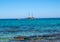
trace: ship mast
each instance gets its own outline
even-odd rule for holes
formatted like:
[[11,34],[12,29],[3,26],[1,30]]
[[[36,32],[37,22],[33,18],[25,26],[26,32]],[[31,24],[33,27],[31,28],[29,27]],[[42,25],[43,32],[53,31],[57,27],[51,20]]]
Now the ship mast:
[[34,19],[33,13],[33,11],[31,15],[32,17],[30,18]]

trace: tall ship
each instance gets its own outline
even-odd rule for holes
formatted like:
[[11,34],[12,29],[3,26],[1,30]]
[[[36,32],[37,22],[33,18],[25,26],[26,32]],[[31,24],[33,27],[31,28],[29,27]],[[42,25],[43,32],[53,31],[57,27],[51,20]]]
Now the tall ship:
[[34,18],[33,14],[30,14],[29,12],[27,19],[34,19]]

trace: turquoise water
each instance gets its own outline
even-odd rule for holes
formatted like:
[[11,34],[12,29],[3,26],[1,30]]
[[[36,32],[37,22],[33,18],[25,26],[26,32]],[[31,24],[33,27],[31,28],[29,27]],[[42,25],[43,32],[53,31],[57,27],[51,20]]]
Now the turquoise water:
[[60,31],[60,18],[43,18],[39,19],[32,19],[34,20],[28,19],[0,19],[0,37],[3,38],[8,38],[6,37],[10,38],[9,37],[11,38],[19,36],[28,36],[41,35],[51,34],[55,33],[59,33]]

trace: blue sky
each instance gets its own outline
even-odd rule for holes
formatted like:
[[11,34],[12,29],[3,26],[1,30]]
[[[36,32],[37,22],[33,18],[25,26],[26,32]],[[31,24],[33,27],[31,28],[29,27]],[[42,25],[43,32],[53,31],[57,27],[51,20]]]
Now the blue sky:
[[39,18],[56,18],[60,17],[60,0],[0,0],[0,18],[24,18],[29,16],[29,13],[34,15],[34,17]]

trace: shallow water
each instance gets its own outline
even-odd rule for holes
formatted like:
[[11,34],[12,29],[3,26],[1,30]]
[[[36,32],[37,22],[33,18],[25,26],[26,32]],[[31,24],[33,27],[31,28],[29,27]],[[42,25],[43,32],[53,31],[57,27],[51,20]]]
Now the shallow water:
[[19,36],[28,36],[41,35],[45,35],[49,34],[60,33],[60,18],[42,18],[40,19],[32,19],[34,20],[26,19],[18,19],[20,20],[16,19],[0,19],[0,38],[11,38]]

